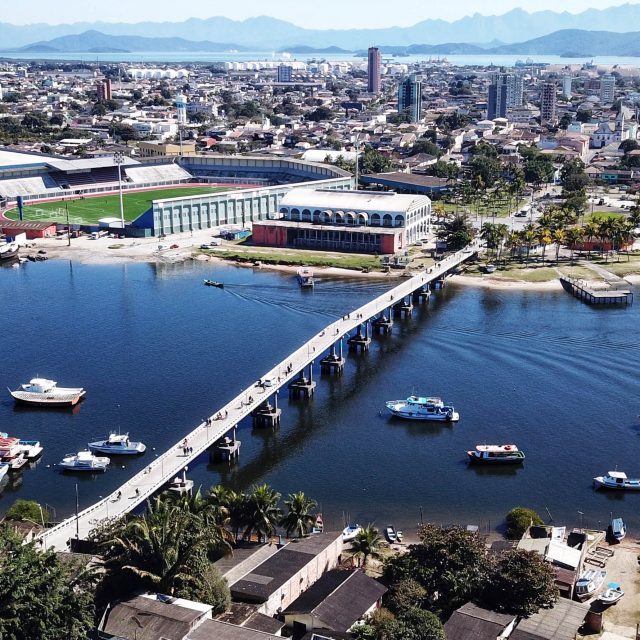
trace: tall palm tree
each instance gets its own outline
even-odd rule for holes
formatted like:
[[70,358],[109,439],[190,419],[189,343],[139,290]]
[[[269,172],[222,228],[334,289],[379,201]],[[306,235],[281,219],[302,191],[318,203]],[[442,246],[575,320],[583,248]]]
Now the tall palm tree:
[[526,264],[528,264],[530,255],[531,246],[535,242],[537,238],[537,234],[534,225],[529,222],[523,230],[522,237],[526,245],[527,250],[526,257]]
[[194,526],[194,518],[186,511],[160,497],[148,503],[147,510],[143,515],[122,521],[121,526],[115,529],[112,538],[103,542],[101,546],[105,561],[105,568],[107,575],[118,576],[129,576],[136,588],[146,588],[172,596],[179,587],[186,585],[197,585],[202,578],[193,569],[192,564],[201,553],[206,551],[209,541],[207,532],[200,528]]
[[378,529],[371,524],[361,530],[351,542],[350,552],[352,556],[362,560],[362,564],[366,569],[367,562],[369,558],[378,559],[382,556],[380,552],[383,540]]
[[316,518],[311,512],[317,507],[317,502],[309,498],[302,492],[296,492],[288,496],[284,503],[288,511],[281,519],[280,523],[285,529],[288,536],[295,532],[300,537],[304,537],[314,526]]
[[276,528],[281,518],[282,513],[278,505],[281,495],[264,483],[263,485],[254,486],[251,493],[247,499],[247,525],[244,534],[245,539],[250,539],[253,533],[257,534],[259,541],[276,533]]
[[590,258],[593,244],[593,240],[598,236],[598,226],[596,222],[591,220],[583,226],[584,234],[589,243],[588,256],[586,257]]
[[558,228],[553,233],[553,239],[556,245],[556,265],[559,261],[559,252],[562,245],[565,241],[566,235],[564,229]]
[[570,227],[565,233],[566,242],[570,249],[570,262],[574,261],[573,260],[573,256],[576,246],[580,244],[584,239],[584,233],[581,227]]
[[542,245],[543,249],[542,254],[542,261],[544,265],[545,260],[546,250],[548,246],[553,242],[551,230],[548,227],[540,226],[537,231],[537,239],[538,243]]

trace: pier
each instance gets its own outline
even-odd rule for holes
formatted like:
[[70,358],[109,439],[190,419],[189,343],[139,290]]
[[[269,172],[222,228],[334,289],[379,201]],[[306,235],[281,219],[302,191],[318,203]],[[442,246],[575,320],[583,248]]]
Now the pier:
[[563,275],[560,279],[562,285],[565,290],[584,302],[591,305],[611,305],[620,304],[629,305],[633,303],[633,293],[628,289],[618,289],[614,288],[602,289],[593,289],[584,281],[571,278]]
[[208,452],[211,456],[231,463],[239,456],[241,443],[236,437],[236,429],[245,418],[253,418],[255,426],[274,427],[280,423],[281,410],[278,406],[278,392],[286,388],[292,397],[303,401],[313,395],[317,384],[314,378],[314,366],[318,365],[324,374],[338,374],[344,369],[343,344],[356,337],[356,350],[362,350],[365,342],[367,349],[374,331],[385,333],[392,332],[394,309],[399,304],[401,317],[409,317],[409,309],[413,309],[412,298],[417,291],[417,300],[428,300],[428,291],[460,265],[474,256],[480,248],[480,241],[476,240],[466,248],[445,258],[433,266],[405,279],[397,286],[331,323],[266,373],[258,380],[202,422],[161,455],[149,461],[148,465],[108,496],[42,533],[38,538],[43,549],[68,550],[72,539],[84,539],[102,521],[116,518],[128,513],[153,496],[176,478],[184,478],[185,469],[200,456]]

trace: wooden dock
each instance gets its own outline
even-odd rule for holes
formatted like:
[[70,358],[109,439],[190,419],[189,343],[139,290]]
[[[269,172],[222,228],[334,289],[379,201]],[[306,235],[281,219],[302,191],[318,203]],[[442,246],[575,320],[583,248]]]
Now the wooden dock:
[[628,289],[621,289],[611,288],[600,290],[589,287],[587,283],[581,280],[571,278],[567,276],[563,276],[559,279],[564,289],[585,303],[592,305],[629,305],[633,303],[633,293]]
[[[217,453],[229,457],[236,456],[240,443],[236,441],[234,431],[242,420],[252,415],[282,388],[295,388],[304,379],[311,383],[312,377],[305,378],[305,370],[308,366],[310,372],[315,362],[321,360],[324,354],[335,353],[335,345],[353,332],[360,336],[362,326],[374,318],[382,317],[390,319],[393,306],[435,282],[441,281],[456,267],[474,256],[480,250],[480,241],[476,240],[466,248],[445,258],[432,267],[404,280],[396,287],[330,324],[224,406],[184,436],[166,452],[150,461],[149,465],[108,496],[41,534],[39,539],[44,549],[55,548],[60,551],[68,550],[71,538],[84,539],[98,523],[124,515],[151,497],[173,480],[182,476],[187,466],[202,454],[218,446]],[[268,379],[273,382],[268,387],[260,381]],[[229,441],[222,439],[233,435]]]

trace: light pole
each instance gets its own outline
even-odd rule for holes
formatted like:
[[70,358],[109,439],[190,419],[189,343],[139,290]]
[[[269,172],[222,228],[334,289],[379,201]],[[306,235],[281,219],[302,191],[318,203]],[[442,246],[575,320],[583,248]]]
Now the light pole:
[[119,151],[114,153],[113,159],[118,168],[119,201],[120,207],[120,216],[121,220],[122,232],[124,233],[125,222],[124,219],[123,195],[122,182],[121,166],[124,162],[124,154]]
[[584,533],[583,524],[583,520],[584,512],[580,511],[578,511],[578,513],[580,517],[580,529],[582,533]]
[[359,188],[359,152],[360,138],[360,134],[356,134],[354,142],[354,146],[356,151],[355,166],[355,190],[357,191]]

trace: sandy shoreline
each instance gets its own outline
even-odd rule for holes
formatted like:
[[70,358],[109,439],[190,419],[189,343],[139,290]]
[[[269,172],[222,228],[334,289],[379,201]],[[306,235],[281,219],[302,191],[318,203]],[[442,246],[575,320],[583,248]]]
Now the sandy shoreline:
[[[208,230],[191,233],[186,237],[175,236],[160,242],[157,238],[127,239],[100,238],[95,240],[85,236],[71,241],[71,246],[67,246],[67,239],[55,238],[41,239],[32,242],[30,247],[21,250],[21,256],[32,255],[43,249],[49,259],[60,259],[73,261],[81,264],[104,265],[137,262],[168,264],[189,261],[208,262],[214,265],[229,265],[255,269],[263,269],[295,275],[298,266],[243,262],[216,257],[214,249],[208,256],[197,252],[201,244],[210,242],[212,233]],[[455,275],[449,280],[452,284],[498,290],[553,292],[563,290],[558,279],[542,282],[534,282],[504,279],[490,275],[475,276]],[[360,271],[334,267],[313,267],[318,277],[353,278],[395,281],[402,278],[401,273],[396,271],[389,273],[376,272],[364,273]],[[632,284],[640,284],[640,275],[631,275],[624,278]],[[227,245],[221,249],[233,249],[235,245]],[[162,250],[157,249],[161,244],[167,247]]]

